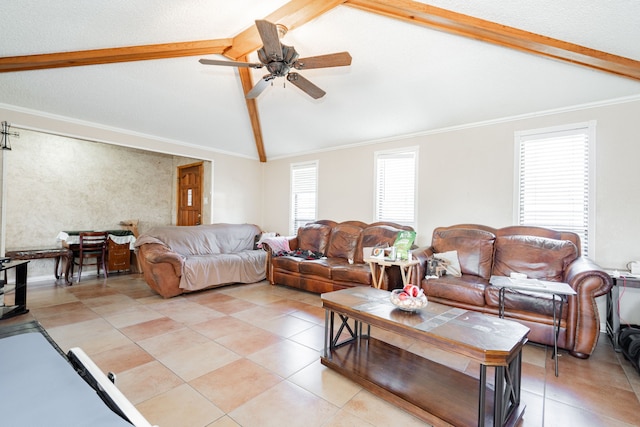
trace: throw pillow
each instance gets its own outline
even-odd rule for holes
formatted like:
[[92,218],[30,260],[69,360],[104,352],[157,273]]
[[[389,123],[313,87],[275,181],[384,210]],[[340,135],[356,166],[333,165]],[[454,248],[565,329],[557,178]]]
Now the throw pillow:
[[461,269],[458,257],[458,254],[456,250],[439,253],[434,253],[433,257],[445,261],[444,265],[446,270],[447,274],[451,275],[455,277],[461,277]]

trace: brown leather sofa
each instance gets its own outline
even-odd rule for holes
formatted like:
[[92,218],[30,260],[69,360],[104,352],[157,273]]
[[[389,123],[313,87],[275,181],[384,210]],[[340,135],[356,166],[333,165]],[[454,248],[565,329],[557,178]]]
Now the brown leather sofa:
[[[306,259],[290,255],[277,256],[267,242],[263,246],[267,253],[267,277],[271,284],[279,284],[302,289],[317,293],[329,292],[356,286],[372,286],[372,277],[369,265],[363,261],[363,248],[378,246],[393,245],[399,231],[413,228],[392,223],[381,222],[369,224],[358,221],[348,221],[339,223],[329,220],[319,220],[299,228],[296,236],[289,238],[289,248],[293,251],[297,250],[317,252],[326,255],[320,259]],[[389,289],[402,286],[402,279],[398,267],[386,268],[382,287]]]
[[[429,300],[448,305],[495,315],[499,315],[499,288],[488,283],[491,276],[509,276],[512,272],[526,274],[528,278],[566,282],[576,291],[577,295],[569,296],[563,306],[557,347],[568,350],[575,357],[588,358],[596,345],[600,330],[600,322],[595,298],[607,293],[613,284],[610,276],[591,260],[581,255],[580,237],[576,234],[537,227],[513,226],[499,229],[473,224],[464,224],[437,228],[433,232],[431,246],[414,250],[413,255],[421,261],[416,275]],[[554,344],[553,303],[552,296],[548,294],[506,289],[504,299],[504,317],[520,322],[531,329],[529,336],[531,341],[547,345]],[[456,250],[462,274],[460,278],[447,274],[438,278],[425,278],[427,259],[435,253],[451,252]]]

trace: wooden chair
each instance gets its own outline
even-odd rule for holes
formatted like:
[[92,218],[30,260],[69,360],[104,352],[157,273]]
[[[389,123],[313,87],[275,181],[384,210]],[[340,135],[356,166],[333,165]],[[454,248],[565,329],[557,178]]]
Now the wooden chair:
[[[108,233],[106,232],[81,232],[79,235],[80,240],[79,247],[77,252],[74,251],[74,259],[73,263],[78,266],[78,281],[80,283],[82,271],[84,265],[96,265],[98,275],[100,275],[100,268],[102,267],[105,279],[108,275],[106,264],[106,252]],[[85,260],[95,258],[95,262],[89,263],[85,263]]]

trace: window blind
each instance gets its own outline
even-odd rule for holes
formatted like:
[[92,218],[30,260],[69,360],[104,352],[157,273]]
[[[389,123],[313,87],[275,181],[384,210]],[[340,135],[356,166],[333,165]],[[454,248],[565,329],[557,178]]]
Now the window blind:
[[590,208],[591,204],[590,179],[590,127],[586,125],[574,128],[523,134],[519,135],[519,200],[518,223],[522,225],[540,226],[558,230],[575,232],[580,236],[583,254],[588,256],[590,243]]
[[387,221],[415,226],[415,183],[417,150],[413,149],[409,151],[381,152],[376,153],[376,165],[375,216],[377,221]]
[[290,234],[296,234],[299,227],[316,220],[317,208],[317,162],[309,162],[311,163],[295,164],[291,165],[291,213]]

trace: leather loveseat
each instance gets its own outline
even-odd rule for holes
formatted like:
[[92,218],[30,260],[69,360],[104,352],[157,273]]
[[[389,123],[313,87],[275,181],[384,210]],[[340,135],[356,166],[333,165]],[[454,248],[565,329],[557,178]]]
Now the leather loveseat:
[[[595,298],[607,293],[612,285],[611,277],[591,260],[581,255],[580,237],[576,234],[537,227],[514,226],[498,229],[480,225],[464,224],[437,228],[433,232],[431,246],[414,250],[412,255],[421,261],[416,276],[430,301],[493,315],[499,315],[499,288],[490,284],[489,280],[492,275],[509,277],[513,273],[526,274],[527,278],[563,282],[567,283],[576,291],[577,295],[569,296],[563,305],[557,347],[568,350],[572,355],[581,358],[588,358],[596,345],[600,330],[600,321]],[[553,300],[550,294],[506,289],[504,297],[504,317],[521,323],[532,329],[528,337],[531,341],[547,345],[554,344]],[[458,277],[448,274],[438,277],[433,276],[425,277],[427,260],[436,253],[456,254],[462,275]]]
[[[339,223],[329,220],[319,220],[298,228],[297,235],[288,239],[288,246],[292,252],[305,253],[314,253],[322,256],[316,260],[288,254],[277,256],[267,241],[262,245],[267,252],[267,277],[271,284],[279,284],[302,289],[317,293],[329,292],[355,286],[372,286],[372,277],[370,267],[363,259],[363,248],[379,246],[393,246],[399,231],[405,230],[413,231],[411,227],[403,226],[393,223],[381,222],[369,224],[358,221],[348,221]],[[382,287],[388,289],[402,287],[402,279],[398,267],[386,268]]]
[[252,224],[213,224],[193,226],[168,226],[156,227],[139,236],[135,244],[137,254],[147,284],[162,296],[168,298],[187,292],[234,283],[252,283],[264,280],[266,255],[262,249],[256,249],[254,245],[261,233],[260,227]]

